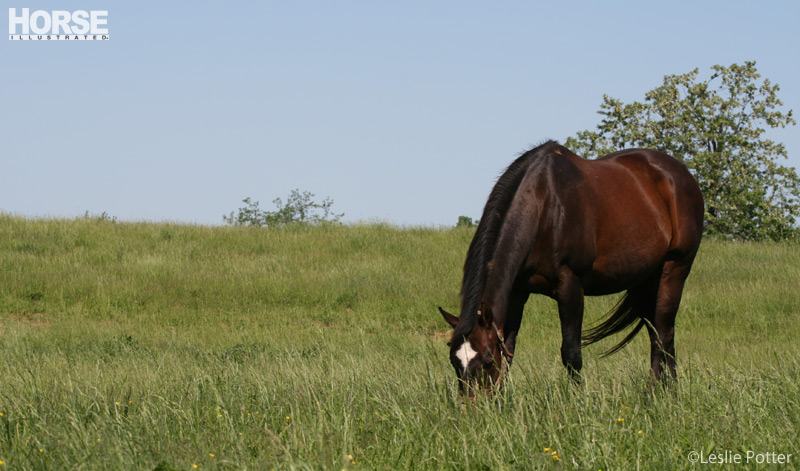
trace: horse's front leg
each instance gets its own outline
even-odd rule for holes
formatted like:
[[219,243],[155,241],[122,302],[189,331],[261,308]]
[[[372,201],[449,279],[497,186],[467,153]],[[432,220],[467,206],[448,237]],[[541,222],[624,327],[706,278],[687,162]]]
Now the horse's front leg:
[[[512,291],[509,297],[508,310],[504,326],[504,331],[506,346],[512,354],[514,353],[518,334],[520,327],[525,304],[529,296],[529,292],[525,291]],[[507,359],[510,366],[514,357]]]
[[577,276],[569,268],[563,267],[559,273],[559,284],[556,291],[561,327],[562,339],[561,353],[562,361],[574,380],[580,382],[580,371],[582,367],[581,338],[581,332],[584,308],[584,291]]

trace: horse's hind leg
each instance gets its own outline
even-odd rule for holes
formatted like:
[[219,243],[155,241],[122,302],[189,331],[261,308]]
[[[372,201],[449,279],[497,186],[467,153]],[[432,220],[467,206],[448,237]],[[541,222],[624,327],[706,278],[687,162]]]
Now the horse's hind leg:
[[562,341],[561,353],[562,361],[574,380],[580,381],[580,371],[582,367],[581,338],[581,332],[584,309],[584,291],[577,276],[565,266],[559,274],[559,284],[556,291],[560,321],[561,325]]
[[652,321],[652,325],[648,327],[651,345],[651,369],[654,380],[664,381],[667,377],[676,378],[676,363],[674,337],[675,319],[681,300],[684,283],[691,268],[691,259],[688,264],[677,261],[669,261],[664,264],[657,292],[656,305],[653,318],[646,321]]

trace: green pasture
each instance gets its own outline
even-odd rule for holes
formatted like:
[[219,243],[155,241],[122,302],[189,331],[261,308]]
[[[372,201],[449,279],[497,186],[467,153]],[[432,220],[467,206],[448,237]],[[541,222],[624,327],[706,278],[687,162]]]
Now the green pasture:
[[[36,220],[0,216],[0,470],[373,470],[434,469],[461,470],[800,469],[800,245],[793,243],[736,243],[705,240],[686,288],[677,323],[678,384],[666,391],[647,389],[649,347],[645,334],[612,358],[599,358],[617,339],[612,338],[584,350],[584,383],[579,387],[571,384],[559,358],[560,337],[555,302],[542,297],[530,298],[507,386],[497,398],[462,407],[447,355],[448,330],[435,307],[457,311],[461,268],[473,229],[396,228],[386,225],[333,225],[264,229],[114,222],[103,219]],[[587,324],[599,321],[619,296],[587,300]],[[692,464],[692,451],[708,460],[725,453],[740,454],[747,464]],[[768,453],[790,455],[783,463],[768,463]]]

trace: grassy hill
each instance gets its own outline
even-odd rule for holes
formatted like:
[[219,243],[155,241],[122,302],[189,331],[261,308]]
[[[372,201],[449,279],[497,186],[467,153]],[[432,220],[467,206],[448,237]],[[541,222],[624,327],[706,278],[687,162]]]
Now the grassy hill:
[[[0,215],[0,469],[258,469],[636,469],[690,469],[689,452],[716,453],[793,453],[789,468],[800,464],[800,351],[798,347],[800,248],[797,244],[737,244],[705,240],[686,288],[676,333],[680,382],[671,393],[645,394],[649,347],[644,334],[619,354],[601,361],[598,356],[616,341],[612,338],[584,350],[584,386],[571,386],[559,358],[560,335],[554,301],[533,296],[527,306],[514,365],[500,400],[461,407],[447,353],[448,332],[435,306],[457,311],[461,265],[473,232],[469,229],[400,229],[384,225],[295,227],[278,230],[116,222],[98,219],[32,220]],[[587,325],[599,320],[618,299],[614,296],[587,301]]]

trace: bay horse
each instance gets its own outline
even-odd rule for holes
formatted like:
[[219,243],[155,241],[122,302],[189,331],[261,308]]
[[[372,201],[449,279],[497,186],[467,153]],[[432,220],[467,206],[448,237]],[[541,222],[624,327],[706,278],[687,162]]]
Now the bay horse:
[[[579,381],[582,364],[581,347],[622,331],[639,321],[626,337],[604,355],[619,351],[645,326],[649,334],[651,377],[657,381],[675,377],[674,325],[684,286],[700,243],[703,230],[704,201],[697,183],[683,163],[664,153],[646,149],[627,149],[593,160],[585,160],[552,140],[520,155],[500,177],[491,192],[466,257],[462,278],[460,318],[438,308],[446,321],[454,328],[450,343],[450,359],[458,377],[461,392],[474,399],[475,390],[484,386],[489,394],[499,385],[513,358],[524,306],[530,294],[542,294],[557,301],[561,328],[561,360],[573,378]],[[608,319],[583,333],[584,296],[604,295],[627,291]]]

